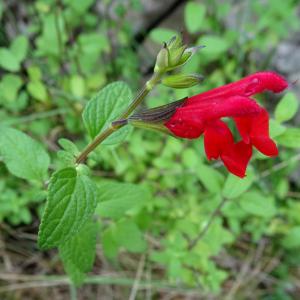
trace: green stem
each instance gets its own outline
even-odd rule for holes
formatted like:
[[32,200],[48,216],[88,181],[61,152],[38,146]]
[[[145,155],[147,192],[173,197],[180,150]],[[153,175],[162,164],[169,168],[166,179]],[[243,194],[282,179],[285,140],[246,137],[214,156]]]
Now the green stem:
[[141,103],[148,94],[160,80],[162,76],[162,73],[154,73],[150,80],[149,79],[146,83],[136,96],[124,113],[120,116],[118,120],[114,121],[108,128],[96,136],[92,142],[86,146],[86,147],[79,155],[76,160],[76,164],[82,163],[93,150],[104,140],[114,132],[118,130],[127,124],[127,122],[117,122],[125,120]]

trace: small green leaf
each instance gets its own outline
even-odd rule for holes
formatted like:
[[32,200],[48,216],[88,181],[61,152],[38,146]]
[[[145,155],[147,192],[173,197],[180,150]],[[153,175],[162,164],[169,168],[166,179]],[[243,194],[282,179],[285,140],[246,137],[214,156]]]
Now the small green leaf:
[[287,128],[285,132],[281,135],[276,138],[276,140],[278,143],[278,144],[291,148],[300,148],[300,129],[298,128]]
[[248,169],[246,177],[242,179],[231,174],[229,174],[225,182],[223,190],[223,197],[230,199],[236,198],[243,194],[252,184],[254,180],[254,173],[249,170]]
[[50,162],[49,156],[42,146],[37,142],[27,135],[15,129],[7,127],[1,126],[0,129],[0,154],[9,171],[14,175],[21,178],[32,180],[36,180],[40,181],[46,178],[47,174],[47,170]]
[[269,123],[270,133],[270,137],[273,138],[277,137],[284,133],[286,129],[286,127],[275,120],[274,119],[270,119]]
[[212,193],[216,193],[220,192],[222,184],[224,181],[223,176],[216,170],[211,167],[207,166],[208,165],[201,164],[196,170],[196,172],[197,176],[202,183],[205,187],[206,189]]
[[83,97],[85,93],[85,83],[84,79],[80,76],[79,75],[75,75],[71,77],[70,82],[70,87],[72,94],[78,97]]
[[6,70],[13,72],[17,71],[20,69],[20,65],[19,62],[12,52],[5,48],[0,48],[0,67],[1,67]]
[[282,243],[283,247],[287,249],[291,249],[300,248],[300,226],[295,226],[297,227],[292,228],[285,237],[282,241]]
[[28,39],[25,37],[27,36],[19,35],[12,43],[10,49],[13,54],[20,64],[23,60],[24,60],[27,54],[28,46]]
[[275,119],[279,122],[284,122],[289,120],[293,118],[295,115],[298,109],[299,105],[299,101],[294,93],[290,92],[283,97],[276,107],[275,112]]
[[252,192],[248,192],[244,194],[241,198],[239,202],[239,204],[243,210],[247,212],[256,216],[269,218],[275,215],[276,213],[276,209],[274,201],[274,198],[271,196],[267,197],[260,193],[254,191]]
[[48,191],[48,196],[45,211],[40,225],[38,243],[39,247],[43,249],[48,249],[62,244],[69,240],[73,236],[78,233],[90,218],[94,212],[97,204],[97,188],[91,179],[84,175],[78,174],[74,168],[66,168],[54,173],[50,180]]
[[44,84],[40,81],[30,81],[27,86],[27,89],[30,95],[34,98],[40,101],[45,102],[47,99],[47,90]]
[[188,2],[186,6],[185,7],[184,15],[185,19],[185,23],[188,31],[191,33],[195,33],[201,29],[202,23],[205,16],[206,10],[205,6],[203,4],[192,2]]
[[140,206],[149,200],[151,196],[149,192],[145,187],[127,183],[107,182],[98,184],[99,194],[99,202],[98,206],[96,210],[99,215],[103,217],[109,217],[115,219],[121,218],[126,212],[135,207]]
[[114,229],[114,235],[115,241],[117,241],[120,246],[122,246],[131,252],[137,253],[145,251],[147,245],[143,237],[142,233],[136,224],[131,220],[122,220],[116,224],[116,226]]
[[156,28],[150,32],[150,38],[155,42],[159,44],[161,44],[168,41],[173,37],[179,34],[175,31],[170,29],[164,28]]
[[[122,112],[126,110],[132,99],[132,94],[130,89],[126,83],[122,82],[116,82],[108,85],[104,88],[95,96],[89,101],[84,110],[82,115],[85,126],[90,136],[93,138],[98,134],[104,130],[114,121],[119,117]],[[130,130],[131,127],[125,126],[108,137],[103,143],[108,145],[118,143],[124,140]]]
[[[18,93],[19,90],[22,85],[22,80],[19,76],[12,74],[8,74],[6,75],[5,75],[0,83],[0,93],[1,95],[4,99],[2,101],[4,100],[6,102],[12,102],[16,101]],[[3,103],[4,105],[6,104],[4,103]]]
[[83,281],[85,277],[85,273],[90,271],[93,265],[96,253],[96,243],[98,228],[97,224],[91,221],[88,221],[77,234],[73,236],[65,243],[60,246],[59,249],[60,256],[63,262],[65,270],[71,278],[75,285],[80,285]]
[[205,60],[208,62],[213,60],[219,58],[221,54],[227,51],[229,47],[230,46],[228,41],[224,37],[213,35],[204,35],[206,36],[202,36],[197,42],[197,45],[203,45],[206,47],[205,48],[201,50],[201,55],[205,56]]

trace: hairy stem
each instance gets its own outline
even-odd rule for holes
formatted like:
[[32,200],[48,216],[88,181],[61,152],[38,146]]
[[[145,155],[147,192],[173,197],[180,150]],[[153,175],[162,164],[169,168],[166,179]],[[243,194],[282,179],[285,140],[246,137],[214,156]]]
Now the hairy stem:
[[161,79],[162,73],[154,73],[152,77],[146,83],[136,96],[124,113],[106,129],[102,132],[97,135],[91,143],[87,145],[85,149],[80,153],[76,160],[76,164],[82,163],[93,150],[103,141],[114,132],[118,130],[128,123],[123,121],[141,104],[144,99],[148,94]]

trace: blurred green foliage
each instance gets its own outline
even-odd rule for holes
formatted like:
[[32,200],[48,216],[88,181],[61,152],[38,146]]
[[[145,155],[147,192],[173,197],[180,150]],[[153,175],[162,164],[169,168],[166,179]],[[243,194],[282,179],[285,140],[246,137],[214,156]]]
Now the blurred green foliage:
[[[300,100],[290,91],[277,103],[271,125],[271,133],[280,146],[280,156],[275,159],[267,159],[256,153],[247,176],[243,181],[229,174],[217,163],[207,163],[201,140],[185,141],[135,129],[122,144],[99,147],[87,160],[98,186],[100,202],[96,210],[98,227],[88,224],[87,234],[79,242],[83,250],[87,241],[94,241],[97,228],[100,244],[108,261],[117,266],[119,252],[146,254],[153,278],[167,279],[172,283],[198,287],[207,292],[220,293],[226,280],[236,280],[235,269],[222,265],[222,257],[234,257],[241,261],[245,259],[245,251],[252,249],[263,240],[268,240],[267,258],[275,256],[280,251],[280,264],[271,270],[275,280],[271,295],[265,292],[261,299],[291,299],[286,289],[293,280],[293,267],[300,264],[299,250],[300,246],[300,185],[292,175],[299,166],[300,129],[293,126],[291,120],[297,112]],[[128,10],[142,10],[138,0],[119,2],[111,7],[111,1],[104,1],[100,19],[95,0],[37,0],[26,6],[27,25],[25,30],[17,30],[13,37],[2,29],[0,40],[0,107],[1,131],[8,125],[21,130],[38,140],[39,144],[27,140],[28,150],[12,148],[0,151],[0,159],[6,164],[0,163],[0,220],[14,226],[31,223],[43,208],[45,201],[43,178],[50,154],[51,158],[50,169],[68,165],[76,152],[87,144],[88,137],[83,138],[84,128],[81,113],[88,99],[107,83],[120,79],[126,81],[134,92],[143,80],[140,73],[142,60],[136,53],[137,46]],[[187,72],[202,72],[206,78],[204,84],[185,90],[172,91],[160,85],[146,102],[152,107],[232,81],[257,70],[268,68],[272,55],[278,43],[300,25],[295,12],[297,0],[241,1],[241,12],[232,17],[231,1],[191,1],[184,5],[184,22],[190,44],[206,45],[183,69]],[[82,254],[72,251],[73,238],[60,252],[67,271],[76,283],[83,279],[82,272],[88,271],[93,262],[92,253],[77,262],[74,258]],[[40,157],[42,151],[41,175],[16,173],[9,156],[14,151],[21,151],[23,159],[25,155]],[[148,34],[154,47],[174,35],[174,30],[157,27]],[[13,7],[0,1],[0,14],[2,22],[10,19]],[[13,141],[28,139],[9,128]],[[62,136],[74,141],[60,140],[61,148],[57,142]],[[246,250],[240,250],[240,243],[246,245]],[[155,272],[158,265],[165,272]],[[267,103],[264,96],[259,99],[263,104]],[[254,59],[258,53],[263,59]],[[63,147],[57,156],[54,152]],[[209,224],[212,215],[215,219]]]

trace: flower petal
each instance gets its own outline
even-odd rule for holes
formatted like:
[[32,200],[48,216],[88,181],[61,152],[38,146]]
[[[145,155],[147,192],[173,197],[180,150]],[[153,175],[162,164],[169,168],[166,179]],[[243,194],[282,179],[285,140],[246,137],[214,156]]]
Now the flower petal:
[[206,155],[209,160],[212,159],[218,159],[223,151],[225,149],[230,145],[234,144],[234,141],[233,136],[230,130],[227,125],[227,124],[222,121],[218,120],[215,121],[206,126],[204,133],[204,144]]
[[204,126],[203,122],[199,121],[195,121],[192,115],[190,118],[186,116],[182,116],[181,110],[177,109],[177,110],[171,118],[166,122],[164,124],[175,136],[189,139],[193,139],[197,138],[202,134],[204,130]]
[[225,117],[238,117],[248,115],[252,115],[259,114],[261,110],[260,106],[256,102],[250,98],[241,96],[235,96],[227,98],[226,100],[220,98],[216,98],[210,99],[196,103],[191,104],[185,103],[182,107],[178,108],[172,118],[185,120],[192,120],[196,123],[202,123],[204,124],[213,120],[218,119]]
[[262,108],[260,113],[255,116],[251,116],[234,118],[235,122],[240,133],[245,143],[251,143],[262,153],[268,156],[278,156],[278,151],[277,147],[275,143],[269,136],[269,116],[267,111]]
[[278,93],[282,91],[288,87],[288,82],[282,77],[278,74],[274,72],[270,71],[264,72],[258,72],[248,76],[238,81],[216,88],[200,94],[196,95],[192,97],[187,100],[190,104],[205,100],[209,98],[221,98],[225,100],[229,97],[240,95],[241,96],[248,97],[256,94],[261,93],[267,90],[272,91]]
[[237,176],[243,178],[245,175],[246,169],[250,159],[252,155],[252,146],[249,144],[247,144],[242,141],[239,142],[230,146],[221,154],[221,158],[225,166],[228,170],[228,171]]

